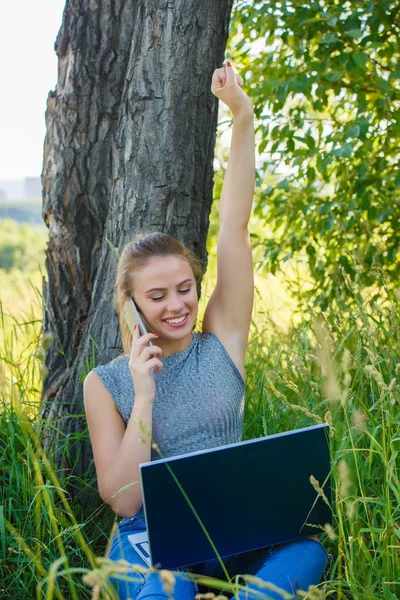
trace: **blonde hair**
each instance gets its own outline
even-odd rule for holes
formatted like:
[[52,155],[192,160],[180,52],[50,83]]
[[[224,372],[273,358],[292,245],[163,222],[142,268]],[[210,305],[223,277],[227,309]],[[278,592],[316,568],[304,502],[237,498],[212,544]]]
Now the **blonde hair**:
[[177,256],[187,261],[191,266],[197,286],[198,292],[203,271],[201,261],[192,252],[176,239],[162,232],[156,232],[149,234],[140,234],[132,241],[123,246],[118,264],[115,286],[115,291],[116,303],[119,320],[124,352],[129,353],[131,348],[132,340],[132,335],[128,327],[123,314],[123,310],[125,299],[133,297],[133,278],[134,272],[144,266],[149,259],[159,256]]

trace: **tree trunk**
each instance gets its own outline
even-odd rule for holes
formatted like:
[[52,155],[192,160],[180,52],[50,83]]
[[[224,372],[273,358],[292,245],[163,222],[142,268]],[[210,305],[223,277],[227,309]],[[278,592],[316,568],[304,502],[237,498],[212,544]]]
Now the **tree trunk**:
[[213,70],[222,65],[233,0],[178,0],[161,3],[157,0],[88,0],[80,3],[70,0],[65,9],[62,27],[56,43],[60,69],[56,91],[49,94],[43,171],[44,201],[43,216],[51,232],[46,261],[49,282],[44,285],[44,330],[53,333],[54,342],[47,355],[48,377],[44,384],[43,418],[52,423],[46,434],[46,450],[55,452],[56,463],[88,481],[91,453],[82,406],[82,378],[96,364],[108,362],[122,350],[113,294],[117,260],[107,241],[119,248],[139,232],[163,231],[179,239],[199,256],[206,268],[206,242],[213,189],[213,156],[216,133],[218,104],[210,89]]

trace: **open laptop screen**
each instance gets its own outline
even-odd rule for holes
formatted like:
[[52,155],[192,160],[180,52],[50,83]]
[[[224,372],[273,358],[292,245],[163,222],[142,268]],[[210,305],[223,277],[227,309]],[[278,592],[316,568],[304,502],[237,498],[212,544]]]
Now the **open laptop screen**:
[[322,532],[319,527],[332,522],[331,510],[324,500],[319,496],[310,482],[311,475],[320,482],[329,503],[331,499],[330,480],[330,456],[328,439],[329,425],[318,425],[247,441],[146,463],[140,464],[141,482],[152,566],[171,569],[202,562],[216,557],[212,547],[196,517],[170,472],[170,468],[186,493],[221,556],[240,553]]

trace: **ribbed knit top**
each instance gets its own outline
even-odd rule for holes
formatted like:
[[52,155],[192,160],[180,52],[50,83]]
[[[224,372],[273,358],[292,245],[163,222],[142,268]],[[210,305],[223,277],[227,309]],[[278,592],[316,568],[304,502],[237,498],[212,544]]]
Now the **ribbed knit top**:
[[[194,332],[191,344],[182,351],[161,359],[165,367],[160,374],[153,372],[156,390],[152,416],[152,434],[164,457],[169,457],[241,441],[243,424],[245,385],[242,377],[222,343],[214,334],[207,332]],[[135,396],[134,387],[128,364],[129,356],[119,356],[106,365],[99,366],[94,369],[111,395],[123,420],[127,423],[131,415]],[[161,457],[152,449],[151,459],[155,460]]]

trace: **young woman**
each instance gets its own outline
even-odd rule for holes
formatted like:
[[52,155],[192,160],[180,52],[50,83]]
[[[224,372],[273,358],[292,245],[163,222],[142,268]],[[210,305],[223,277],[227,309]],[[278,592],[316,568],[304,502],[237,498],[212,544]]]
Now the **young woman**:
[[[100,495],[122,519],[113,540],[109,554],[111,560],[125,559],[132,563],[146,566],[126,537],[134,531],[146,531],[140,485],[131,483],[139,481],[139,464],[159,457],[142,433],[144,424],[165,457],[241,441],[245,385],[244,359],[253,305],[253,269],[248,223],[253,201],[255,164],[253,107],[251,101],[242,89],[243,81],[229,62],[226,67],[214,70],[211,91],[228,106],[233,116],[231,150],[220,202],[220,226],[217,251],[217,284],[207,305],[201,329],[194,332],[198,310],[196,283],[201,274],[200,266],[194,255],[173,238],[161,233],[142,236],[124,247],[119,261],[116,285],[117,302],[124,345],[126,354],[90,372],[84,383],[84,400],[97,474]],[[253,574],[294,594],[298,588],[305,589],[319,581],[326,563],[326,553],[317,539],[306,539],[225,558],[224,562],[231,577],[240,573]],[[168,597],[157,572],[138,575],[134,573],[130,582],[113,580],[120,598]],[[132,297],[143,316],[150,333],[141,336],[137,326],[132,337],[123,318],[123,303]],[[184,571],[176,579],[173,594],[174,600],[192,600],[197,588]],[[222,568],[217,559],[193,566],[193,572],[223,578]],[[271,599],[282,597],[270,592]]]

